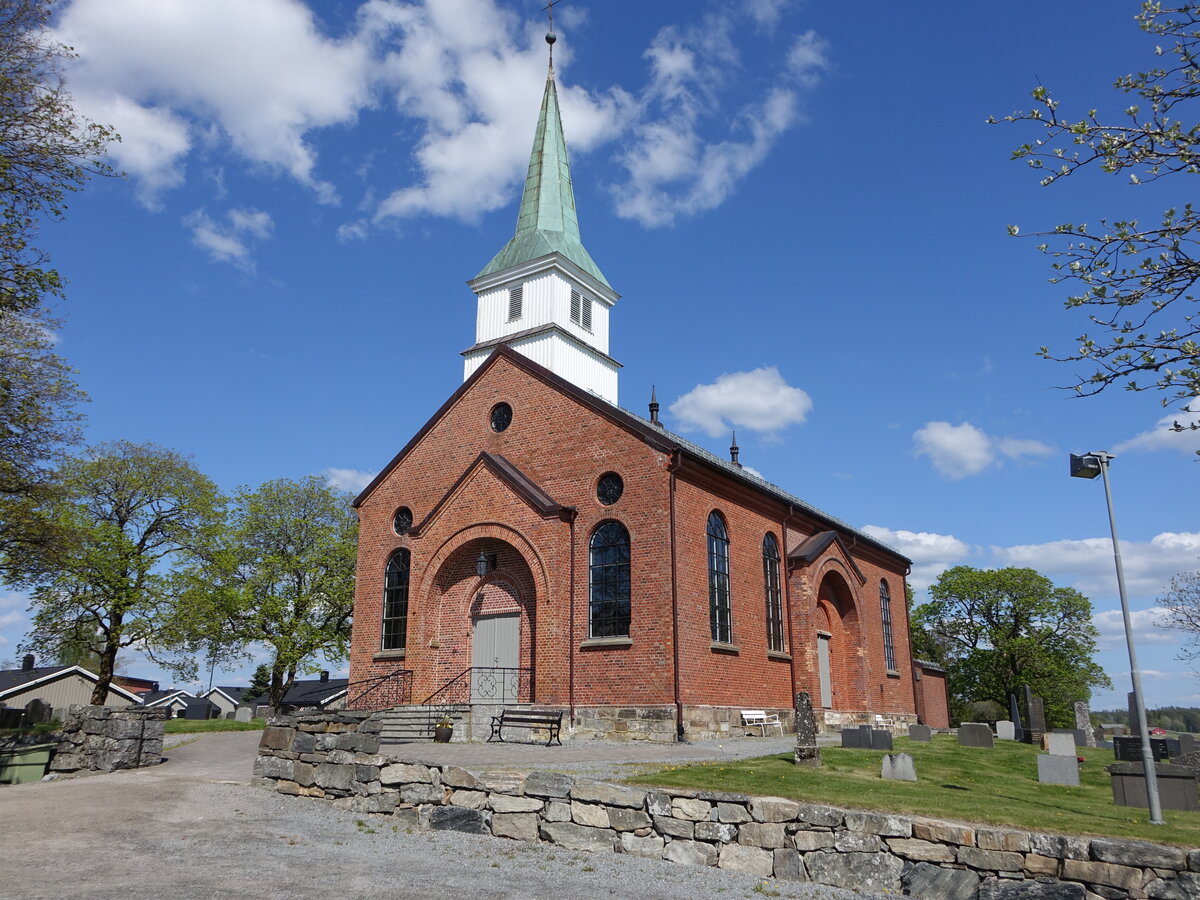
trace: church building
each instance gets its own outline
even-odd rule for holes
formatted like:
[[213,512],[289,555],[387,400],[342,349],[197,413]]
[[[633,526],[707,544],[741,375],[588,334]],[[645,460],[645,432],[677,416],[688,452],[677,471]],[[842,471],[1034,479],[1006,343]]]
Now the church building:
[[361,524],[350,670],[350,707],[500,703],[563,710],[563,735],[668,741],[706,739],[738,729],[744,708],[777,713],[788,727],[796,691],[809,691],[820,728],[887,719],[898,724],[917,721],[917,696],[908,633],[905,580],[911,562],[896,551],[742,468],[665,429],[652,400],[647,419],[617,406],[619,364],[609,353],[610,317],[620,299],[581,241],[552,68],[546,85],[514,236],[470,283],[478,304],[474,343],[463,352],[465,381],[355,500]]

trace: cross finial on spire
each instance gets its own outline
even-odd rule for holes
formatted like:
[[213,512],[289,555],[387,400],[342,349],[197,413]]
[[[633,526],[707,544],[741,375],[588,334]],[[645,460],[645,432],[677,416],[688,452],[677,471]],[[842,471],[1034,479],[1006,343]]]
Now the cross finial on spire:
[[652,385],[652,390],[651,399],[649,404],[650,422],[661,427],[662,424],[658,418],[660,406],[656,398],[656,387]]
[[553,7],[563,0],[550,0],[544,10],[548,15],[548,20],[549,28],[545,39],[549,47],[549,71],[553,74],[553,46],[556,40],[553,25]]
[[741,468],[741,465],[739,461],[739,448],[736,439],[736,431],[732,431],[732,441],[730,449],[731,462],[737,467]]

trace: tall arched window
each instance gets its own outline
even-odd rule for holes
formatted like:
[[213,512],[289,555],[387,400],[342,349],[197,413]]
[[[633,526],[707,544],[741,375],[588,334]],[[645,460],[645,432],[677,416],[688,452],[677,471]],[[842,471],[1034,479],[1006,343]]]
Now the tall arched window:
[[593,534],[590,543],[590,638],[629,636],[631,616],[630,589],[630,540],[626,528],[618,521],[607,521],[599,526]]
[[890,592],[886,580],[880,580],[880,603],[886,666],[888,670],[896,670],[890,606]]
[[724,643],[733,643],[730,590],[729,563],[729,540],[725,524],[720,514],[715,511],[708,516],[707,531],[711,637],[713,641]]
[[783,616],[780,583],[780,556],[777,542],[772,533],[766,533],[763,542],[763,561],[768,649],[772,651],[783,652],[785,648],[783,632]]
[[401,547],[389,559],[385,573],[381,650],[406,650],[410,563],[410,551]]

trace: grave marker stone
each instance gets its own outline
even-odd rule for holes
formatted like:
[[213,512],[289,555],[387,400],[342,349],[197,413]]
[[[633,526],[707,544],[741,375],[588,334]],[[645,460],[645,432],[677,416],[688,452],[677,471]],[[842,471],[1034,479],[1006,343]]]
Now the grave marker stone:
[[234,715],[235,721],[242,722],[250,722],[252,719],[252,710],[248,707],[238,707]]
[[881,775],[883,779],[889,780],[918,781],[911,754],[905,753],[897,753],[895,754],[887,754],[883,757]]
[[1140,733],[1140,718],[1138,712],[1138,707],[1136,694],[1132,691],[1127,694],[1128,722],[1129,731],[1132,735]]
[[1010,694],[1010,712],[1014,726],[1014,740],[1021,741],[1025,740],[1024,730],[1018,700],[1015,694]]
[[803,766],[817,767],[821,765],[820,751],[816,739],[816,723],[812,708],[809,692],[797,692],[794,699],[794,706],[796,729],[796,742],[794,752],[794,764]]
[[1040,783],[1079,787],[1080,783],[1078,762],[1074,754],[1067,756],[1050,753],[1037,755],[1038,779]]
[[910,740],[921,742],[928,742],[931,740],[932,730],[929,726],[920,724],[909,725],[908,736]]
[[24,712],[24,726],[30,726],[50,721],[53,716],[53,710],[50,704],[40,699],[34,699],[25,705]]
[[870,738],[869,749],[889,751],[893,750],[893,738],[890,731],[877,729],[870,732]]
[[1042,735],[1046,732],[1046,724],[1043,701],[1041,697],[1034,694],[1028,685],[1024,685],[1024,690],[1027,715],[1027,726],[1026,741],[1040,747]]
[[1043,740],[1043,745],[1050,755],[1069,756],[1073,760],[1077,757],[1074,733],[1069,732],[1065,733],[1052,732],[1044,735]]
[[961,746],[985,748],[991,749],[994,745],[993,736],[990,727],[983,723],[961,723],[958,730],[958,740]]
[[1016,727],[1013,721],[1005,720],[1000,720],[996,722],[996,737],[1001,740],[1005,740],[1012,741],[1016,739]]
[[1195,738],[1191,733],[1181,733],[1178,738],[1180,745],[1180,756],[1189,755],[1195,752],[1197,748]]
[[870,740],[869,731],[866,737],[866,743],[864,743],[864,736],[862,730],[856,726],[852,728],[843,728],[840,733],[841,737],[841,746],[844,748],[852,748],[859,749],[870,746]]
[[1080,701],[1074,703],[1075,729],[1081,732],[1084,740],[1079,746],[1096,747],[1096,740],[1092,728],[1090,718],[1090,710],[1087,701]]

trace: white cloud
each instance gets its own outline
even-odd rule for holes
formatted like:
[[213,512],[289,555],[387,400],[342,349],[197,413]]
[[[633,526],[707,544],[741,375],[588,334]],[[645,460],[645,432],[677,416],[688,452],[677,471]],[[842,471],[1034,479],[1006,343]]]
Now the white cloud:
[[805,391],[787,384],[775,366],[748,371],[723,374],[713,383],[699,385],[673,402],[669,408],[671,415],[680,420],[680,428],[685,431],[701,430],[712,437],[718,437],[736,428],[761,432],[770,436],[790,425],[803,423],[812,407],[812,400]]
[[861,529],[864,533],[894,548],[913,561],[913,567],[907,581],[914,591],[924,590],[933,583],[941,572],[965,559],[970,551],[970,546],[953,536],[927,532],[914,532],[906,530],[894,530],[882,526],[866,525]]
[[362,491],[370,482],[374,478],[376,473],[346,468],[329,467],[323,470],[320,474],[325,477],[329,485],[338,489],[348,491],[356,494]]
[[[1146,609],[1130,610],[1130,616],[1132,629],[1136,646],[1149,644],[1179,646],[1179,633],[1163,627],[1166,611],[1158,607],[1151,607]],[[1123,649],[1126,645],[1126,641],[1123,617],[1120,610],[1108,610],[1094,614],[1093,621],[1100,633],[1099,642],[1100,649]],[[1142,674],[1148,674],[1145,669]]]
[[[1194,400],[1179,413],[1171,413],[1159,419],[1153,429],[1140,433],[1134,437],[1113,447],[1113,454],[1129,452],[1150,452],[1160,450],[1172,450],[1189,455],[1200,451],[1200,400]],[[1174,430],[1177,422],[1184,430]]]
[[756,24],[765,29],[774,27],[779,23],[784,7],[789,4],[789,0],[745,0],[746,10]]
[[1019,460],[1030,457],[1043,457],[1056,453],[1052,446],[1033,439],[991,436],[970,423],[955,425],[943,421],[927,422],[913,434],[917,455],[929,457],[935,468],[943,475],[952,479],[959,479],[976,474],[1004,458]]
[[0,609],[9,609],[17,607],[26,607],[28,604],[28,598],[25,594],[17,592],[9,592],[0,595]]
[[368,43],[358,35],[339,41],[321,34],[310,9],[298,0],[96,0],[74,0],[61,14],[56,30],[59,39],[77,49],[79,57],[68,72],[78,108],[95,120],[114,124],[124,140],[112,150],[119,165],[140,180],[139,189],[146,199],[183,181],[183,159],[197,146],[200,130],[215,125],[221,138],[248,161],[290,175],[325,201],[334,199],[332,187],[315,176],[316,154],[304,136],[312,129],[351,122],[370,98],[370,56]]
[[0,628],[4,628],[20,624],[24,622],[25,618],[24,614],[15,610],[7,613],[0,614]]
[[[660,31],[644,55],[651,63],[651,81],[639,99],[639,116],[622,159],[629,180],[615,188],[618,214],[649,227],[671,225],[678,217],[698,214],[721,205],[744,176],[763,161],[781,135],[800,120],[798,87],[813,88],[827,63],[827,44],[811,30],[795,38],[774,86],[763,99],[732,112],[721,109],[720,98],[741,63],[732,39],[732,16],[706,16],[702,22],[688,27],[669,26]],[[719,122],[729,136],[712,140],[703,134],[710,122]],[[758,5],[756,15],[770,15],[770,3]]]
[[206,251],[214,261],[229,262],[246,271],[253,271],[254,263],[250,255],[252,242],[269,237],[273,228],[273,221],[267,213],[253,208],[230,209],[226,214],[224,225],[210,218],[204,210],[196,210],[184,218],[183,222],[192,232],[193,242]]
[[[1087,595],[1115,596],[1117,591],[1111,539],[1106,536],[1076,540],[1062,540],[1038,544],[991,548],[992,555],[1003,565],[1030,567],[1046,574],[1058,583],[1065,579]],[[1200,532],[1188,533],[1163,532],[1146,542],[1121,541],[1121,553],[1127,588],[1130,596],[1150,599],[1160,594],[1173,576],[1181,572],[1200,569]]]

